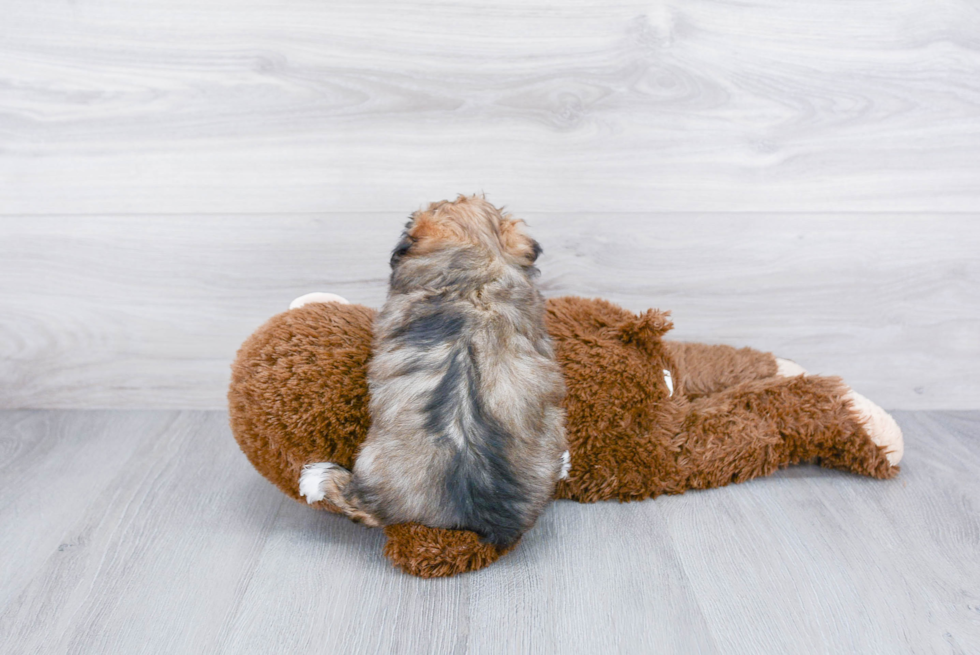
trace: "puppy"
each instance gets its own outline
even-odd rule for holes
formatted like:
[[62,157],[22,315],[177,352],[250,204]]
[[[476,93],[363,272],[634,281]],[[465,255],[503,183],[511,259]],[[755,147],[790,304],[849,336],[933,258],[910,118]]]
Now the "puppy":
[[565,389],[544,322],[544,301],[534,282],[540,245],[524,233],[522,225],[481,198],[460,196],[457,200],[437,202],[413,215],[391,257],[389,295],[374,324],[373,357],[368,366],[369,407],[372,423],[352,472],[329,463],[305,466],[299,487],[310,503],[325,498],[350,517],[373,526],[415,521],[433,527],[465,529],[478,533],[486,543],[507,548],[531,527],[552,497],[557,480],[567,472],[568,460],[561,403]]

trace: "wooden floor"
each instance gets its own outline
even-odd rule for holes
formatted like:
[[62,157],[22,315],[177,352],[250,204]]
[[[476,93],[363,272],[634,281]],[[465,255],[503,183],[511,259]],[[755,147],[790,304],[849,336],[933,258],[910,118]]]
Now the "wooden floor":
[[383,534],[289,500],[255,473],[232,440],[223,411],[32,411],[0,412],[0,626],[4,653],[295,653],[299,652],[510,653],[666,652],[689,653],[980,653],[980,412],[897,412],[908,442],[902,473],[893,481],[878,481],[812,467],[799,467],[741,485],[630,504],[556,502],[513,553],[486,570],[449,579],[423,581],[396,571],[382,557]]

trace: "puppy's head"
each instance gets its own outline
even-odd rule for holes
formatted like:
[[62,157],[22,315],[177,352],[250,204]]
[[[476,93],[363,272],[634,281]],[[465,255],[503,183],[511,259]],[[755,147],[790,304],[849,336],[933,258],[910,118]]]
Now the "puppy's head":
[[523,231],[523,220],[514,219],[478,196],[460,196],[454,201],[441,201],[432,203],[425,209],[412,214],[400,241],[393,251],[390,262],[393,269],[406,258],[423,256],[441,250],[464,247],[479,249],[515,265],[531,268],[542,251],[540,245]]

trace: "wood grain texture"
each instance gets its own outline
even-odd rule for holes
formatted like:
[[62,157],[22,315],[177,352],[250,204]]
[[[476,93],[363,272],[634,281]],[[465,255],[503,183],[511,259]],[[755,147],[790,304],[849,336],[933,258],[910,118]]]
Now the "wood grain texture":
[[[146,436],[154,436],[166,430],[169,422],[148,420],[146,416],[111,415],[101,412],[73,413],[1,412],[0,417],[0,527],[0,553],[9,566],[0,567],[0,606],[6,604],[55,550],[62,552],[75,544],[62,542],[64,527],[74,523],[79,515],[99,496]],[[114,430],[102,429],[111,420]]]
[[980,200],[980,12],[965,0],[882,4],[874,0],[716,2],[711,0],[444,3],[283,0],[176,2],[5,0],[0,35],[0,212],[9,214],[402,211],[429,199],[479,189],[533,211],[978,211]]
[[[795,360],[814,373],[840,374],[861,392],[888,408],[980,409],[980,215],[814,215],[670,214],[529,214],[514,206],[546,249],[540,264],[545,295],[602,296],[637,311],[653,306],[673,310],[675,339],[754,346]],[[246,336],[297,296],[312,291],[330,291],[370,306],[381,306],[386,291],[388,254],[400,231],[405,214],[324,215],[37,217],[0,217],[0,389],[1,408],[224,408],[231,359]]]
[[[120,470],[94,467],[108,483],[103,491],[72,519],[50,529],[63,545],[48,550],[46,563],[17,596],[7,600],[0,616],[0,633],[4,634],[6,652],[57,652],[86,653],[145,652],[174,653],[214,652],[228,619],[236,607],[280,505],[287,500],[248,483],[252,471],[233,443],[228,445],[227,417],[222,413],[139,413],[140,426],[132,426],[133,414],[117,413],[101,421],[100,429],[137,442],[139,447]],[[19,532],[36,528],[36,519],[28,514],[9,526]],[[56,507],[63,501],[59,496],[43,494],[47,506]],[[83,412],[69,414],[84,431]],[[106,456],[106,449],[95,442],[96,453]],[[81,433],[90,440],[97,435]]]
[[[906,456],[895,484],[877,484],[871,479],[833,475],[810,467],[790,469],[756,484],[734,487],[724,499],[701,493],[665,506],[666,522],[715,638],[732,652],[897,653],[968,653],[980,649],[980,562],[972,554],[980,545],[980,516],[976,511],[980,490],[976,472],[980,467],[977,413],[896,413],[906,437]],[[779,603],[766,602],[778,595]]]
[[[0,579],[17,582],[0,599],[0,628],[6,653],[111,653],[428,652],[487,653],[699,652],[706,653],[977,652],[980,648],[980,520],[975,508],[980,500],[980,412],[900,412],[895,415],[908,439],[902,473],[893,481],[877,481],[813,467],[798,467],[740,485],[629,504],[553,504],[515,552],[483,571],[448,579],[420,580],[401,573],[381,557],[382,534],[288,500],[251,469],[233,441],[223,412],[0,412],[0,444],[13,438],[30,457],[9,459],[0,468],[0,487],[5,493],[21,484],[26,470],[60,469],[78,442],[92,443],[92,453],[79,452],[90,480],[102,480],[75,499],[39,492],[31,512],[1,512],[5,530],[33,539],[33,553],[3,544]],[[39,563],[20,573],[24,555]],[[116,443],[130,450],[113,454]]]

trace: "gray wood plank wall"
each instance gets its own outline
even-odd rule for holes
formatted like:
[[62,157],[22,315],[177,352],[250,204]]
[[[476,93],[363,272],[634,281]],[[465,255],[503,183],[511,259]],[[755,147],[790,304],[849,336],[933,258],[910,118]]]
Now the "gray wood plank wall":
[[913,1],[885,7],[873,0],[819,2],[465,2],[448,4],[282,1],[147,2],[0,0],[0,408],[220,408],[234,349],[248,333],[300,293],[325,289],[374,306],[383,300],[387,255],[405,215],[426,201],[479,190],[529,220],[545,247],[543,283],[548,294],[603,295],[634,309],[655,306],[675,310],[676,338],[750,345],[796,359],[811,370],[844,375],[857,389],[889,408],[980,408],[980,10],[966,0]]

